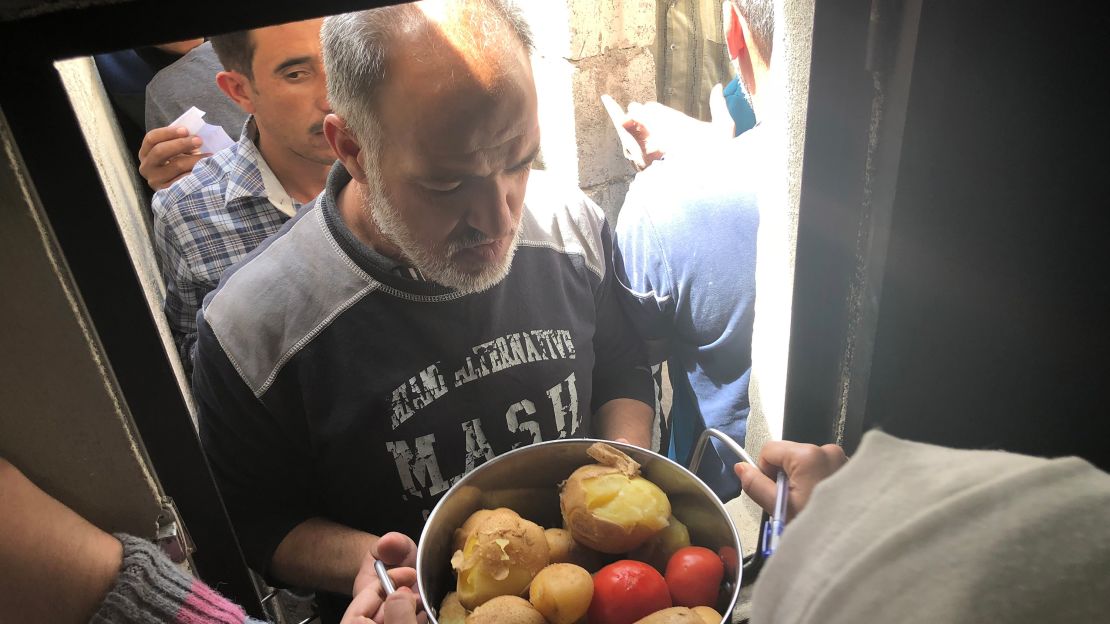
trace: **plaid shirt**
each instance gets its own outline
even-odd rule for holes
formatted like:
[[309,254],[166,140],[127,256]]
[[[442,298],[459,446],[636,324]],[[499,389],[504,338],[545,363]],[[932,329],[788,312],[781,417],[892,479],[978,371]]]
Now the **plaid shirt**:
[[216,288],[224,271],[243,258],[261,242],[278,231],[300,206],[291,199],[274,176],[255,145],[258,134],[253,118],[248,118],[240,140],[233,146],[197,163],[192,172],[169,187],[156,193],[152,203],[155,246],[166,288],[164,309],[185,370],[191,375],[197,327],[196,316],[205,295]]

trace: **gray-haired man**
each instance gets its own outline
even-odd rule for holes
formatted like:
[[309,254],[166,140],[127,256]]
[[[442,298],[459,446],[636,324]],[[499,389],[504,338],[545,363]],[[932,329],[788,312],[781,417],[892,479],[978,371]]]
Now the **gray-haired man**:
[[[348,595],[362,564],[376,556],[391,564],[413,564],[415,539],[435,502],[461,475],[500,453],[542,440],[591,434],[646,445],[650,440],[652,385],[638,341],[630,332],[616,297],[609,231],[600,210],[574,188],[567,190],[529,169],[540,145],[535,90],[529,60],[530,34],[518,15],[501,2],[460,0],[391,7],[329,18],[322,32],[330,101],[336,114],[325,118],[325,134],[340,160],[315,204],[228,274],[203,308],[194,376],[202,439],[249,562],[280,581]],[[343,611],[339,596],[323,594],[322,605],[331,619]]]

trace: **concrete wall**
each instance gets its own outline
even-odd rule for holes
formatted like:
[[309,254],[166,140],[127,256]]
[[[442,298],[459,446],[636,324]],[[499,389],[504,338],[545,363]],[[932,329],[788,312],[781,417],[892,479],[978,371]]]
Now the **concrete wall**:
[[656,64],[652,49],[656,38],[656,0],[523,0],[520,4],[536,35],[535,71],[539,93],[544,165],[548,170],[579,186],[602,207],[608,217],[614,221],[635,170],[623,156],[616,133],[600,102],[600,95],[606,92],[624,106],[631,101],[651,101],[656,99]]

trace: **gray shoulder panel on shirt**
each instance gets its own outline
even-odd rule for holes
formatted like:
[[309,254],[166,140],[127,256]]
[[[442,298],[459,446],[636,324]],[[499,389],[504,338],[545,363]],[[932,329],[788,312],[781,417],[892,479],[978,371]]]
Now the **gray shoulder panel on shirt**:
[[228,358],[257,398],[264,394],[284,364],[334,320],[341,313],[377,287],[378,283],[356,266],[341,252],[325,223],[320,209],[316,207],[295,223],[290,230],[271,242],[267,248],[237,269],[204,308],[204,317]]
[[581,256],[586,267],[600,279],[604,278],[605,262],[602,239],[605,217],[601,209],[573,185],[560,183],[554,176],[542,171],[531,171],[525,198],[526,209],[522,218],[520,246],[549,248],[564,254]]

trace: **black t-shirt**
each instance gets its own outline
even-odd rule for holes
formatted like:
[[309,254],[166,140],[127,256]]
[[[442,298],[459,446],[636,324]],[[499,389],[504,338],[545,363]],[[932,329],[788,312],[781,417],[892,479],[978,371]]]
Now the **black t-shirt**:
[[[465,473],[498,454],[533,442],[590,434],[592,411],[613,398],[633,398],[652,404],[653,390],[644,355],[617,301],[612,274],[610,234],[601,211],[577,191],[572,197],[539,172],[531,173],[519,244],[509,276],[487,292],[464,295],[430,282],[405,278],[383,267],[382,258],[359,242],[342,223],[335,206],[336,193],[350,178],[338,165],[320,199],[223,277],[220,288],[207,298],[200,317],[193,383],[198,404],[202,440],[249,563],[264,572],[278,544],[292,528],[311,517],[321,517],[376,534],[397,530],[418,539],[426,517],[444,492]],[[325,611],[341,614],[342,600],[327,603]]]

